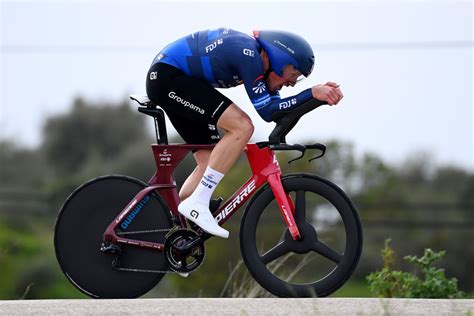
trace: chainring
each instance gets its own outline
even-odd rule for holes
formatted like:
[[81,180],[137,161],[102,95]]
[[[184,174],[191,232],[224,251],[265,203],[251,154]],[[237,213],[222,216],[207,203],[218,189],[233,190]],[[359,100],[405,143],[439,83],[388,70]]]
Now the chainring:
[[183,229],[179,229],[174,231],[173,231],[167,236],[164,247],[164,251],[165,257],[168,262],[170,269],[176,272],[183,273],[187,273],[195,271],[203,262],[205,255],[205,249],[202,241],[192,248],[188,254],[184,254],[176,247],[182,246],[182,244],[200,236],[195,231]]

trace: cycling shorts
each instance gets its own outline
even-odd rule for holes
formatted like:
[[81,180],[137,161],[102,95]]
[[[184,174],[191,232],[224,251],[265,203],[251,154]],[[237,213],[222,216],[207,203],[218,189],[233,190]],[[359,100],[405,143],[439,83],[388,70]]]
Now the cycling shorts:
[[170,65],[162,63],[153,64],[148,72],[146,82],[146,86],[147,94],[150,100],[162,108],[166,113],[174,127],[187,144],[210,144],[217,143],[220,139],[219,133],[216,126],[218,120],[222,114],[232,102],[232,101],[218,91],[210,84],[206,81],[188,76],[182,71]]

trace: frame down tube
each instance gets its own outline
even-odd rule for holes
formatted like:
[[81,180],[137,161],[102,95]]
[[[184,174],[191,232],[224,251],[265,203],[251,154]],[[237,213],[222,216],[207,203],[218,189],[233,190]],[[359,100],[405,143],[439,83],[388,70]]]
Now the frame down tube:
[[267,182],[268,182],[275,196],[275,198],[283,215],[283,217],[294,240],[300,239],[300,234],[294,219],[294,206],[291,200],[284,190],[280,179],[281,171],[274,152],[267,147],[259,148],[257,144],[248,144],[246,147],[246,153],[253,175],[250,179],[219,208],[214,214],[217,222],[221,225],[227,221],[250,197],[254,192]]

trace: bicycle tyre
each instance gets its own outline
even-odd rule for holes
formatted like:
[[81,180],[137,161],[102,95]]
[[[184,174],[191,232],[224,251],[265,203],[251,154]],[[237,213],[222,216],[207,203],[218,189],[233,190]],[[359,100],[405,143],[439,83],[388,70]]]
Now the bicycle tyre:
[[[340,262],[332,262],[320,255],[322,261],[326,260],[329,267],[327,274],[311,267],[306,270],[314,271],[314,274],[323,273],[317,280],[295,283],[276,276],[269,266],[271,260],[278,254],[277,250],[282,249],[282,244],[291,244],[295,248],[288,250],[289,246],[285,246],[285,250],[280,252],[290,255],[294,252],[305,255],[313,251],[305,249],[292,239],[284,222],[280,211],[276,204],[273,208],[268,206],[274,199],[274,195],[269,184],[265,185],[260,191],[256,193],[249,203],[243,216],[240,232],[240,244],[242,256],[245,264],[253,278],[266,290],[279,297],[326,297],[341,287],[349,278],[357,266],[362,250],[362,228],[356,208],[350,199],[339,187],[327,180],[314,175],[306,174],[293,174],[282,177],[282,183],[286,193],[296,194],[296,213],[295,218],[304,214],[304,220],[307,224],[306,211],[300,213],[302,209],[306,209],[306,204],[309,196],[316,200],[313,195],[319,200],[323,200],[339,213],[340,223],[344,228],[344,241],[340,251],[329,252],[328,256]],[[258,248],[261,242],[256,239],[259,221],[265,213],[274,213],[284,227],[283,241],[281,237],[278,244],[263,254]],[[306,224],[303,225],[297,222],[298,227],[303,235],[303,239],[300,243],[307,242],[314,243],[314,247],[321,249],[312,239],[313,230]],[[298,204],[298,196],[303,196],[303,204]],[[308,237],[305,242],[305,233]],[[314,234],[318,234],[314,229]]]
[[[103,238],[103,234],[108,226],[137,193],[148,185],[131,177],[112,175],[94,179],[78,187],[66,200],[59,213],[55,226],[54,243],[57,260],[63,272],[70,282],[81,291],[92,298],[133,298],[141,296],[150,290],[163,278],[164,274],[154,274],[141,272],[119,271],[113,268],[112,263],[116,255],[100,251]],[[154,228],[171,229],[171,223],[170,212],[158,194],[150,193],[150,198],[129,226],[127,230]],[[121,265],[146,270],[168,270],[168,265],[162,252],[155,251],[121,244],[122,253],[120,259]],[[133,236],[133,238],[164,243],[166,233],[147,233]]]

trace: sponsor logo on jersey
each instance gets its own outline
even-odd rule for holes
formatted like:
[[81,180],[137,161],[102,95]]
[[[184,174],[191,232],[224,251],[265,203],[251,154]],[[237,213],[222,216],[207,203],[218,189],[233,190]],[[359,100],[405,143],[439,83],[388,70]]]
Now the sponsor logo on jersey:
[[279,107],[280,111],[281,109],[285,109],[289,108],[293,105],[296,105],[297,101],[295,98],[291,98],[293,99],[283,102],[279,103]]
[[250,57],[254,57],[254,51],[250,49],[246,48],[243,49],[243,54]]
[[150,80],[156,80],[157,78],[157,72],[151,72],[150,75]]
[[260,81],[257,85],[258,86],[253,87],[252,89],[255,93],[260,94],[266,91],[266,86],[264,82]]
[[223,43],[223,39],[217,39],[219,40],[215,41],[211,44],[205,47],[206,54],[207,53],[208,53],[215,49],[217,46],[222,44]]
[[189,107],[190,109],[199,113],[202,115],[205,113],[205,110],[200,108],[201,107],[196,106],[188,101],[180,97],[173,91],[171,91],[168,95],[168,97],[174,100],[179,103],[183,104],[185,107]]

